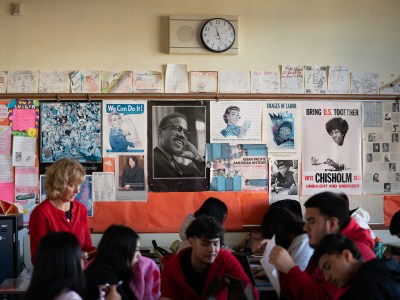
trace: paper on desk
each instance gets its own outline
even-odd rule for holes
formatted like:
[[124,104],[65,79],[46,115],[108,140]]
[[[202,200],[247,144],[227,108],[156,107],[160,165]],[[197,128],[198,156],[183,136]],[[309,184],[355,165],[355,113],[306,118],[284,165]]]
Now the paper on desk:
[[275,235],[274,235],[267,244],[262,257],[260,261],[263,267],[265,272],[269,279],[279,298],[280,294],[279,272],[273,264],[269,263],[269,258],[271,251],[276,245],[275,239]]

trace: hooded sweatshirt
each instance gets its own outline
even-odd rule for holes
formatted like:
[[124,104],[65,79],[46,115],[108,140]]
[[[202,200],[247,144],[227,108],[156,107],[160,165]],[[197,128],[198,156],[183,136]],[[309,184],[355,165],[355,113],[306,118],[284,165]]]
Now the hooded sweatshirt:
[[[292,299],[305,300],[309,299],[316,300],[337,300],[346,290],[337,288],[326,281],[322,272],[310,259],[310,260],[306,269],[303,273],[298,266],[293,267],[287,274],[280,273],[280,277],[281,289],[283,296],[290,300]],[[345,228],[340,232],[356,244],[365,261],[368,261],[376,257],[372,250],[374,242],[368,230],[361,228],[353,218],[350,218],[349,222]]]
[[349,289],[339,300],[396,300],[400,299],[400,262],[394,259],[386,260],[374,259],[362,264],[362,266],[357,271]]

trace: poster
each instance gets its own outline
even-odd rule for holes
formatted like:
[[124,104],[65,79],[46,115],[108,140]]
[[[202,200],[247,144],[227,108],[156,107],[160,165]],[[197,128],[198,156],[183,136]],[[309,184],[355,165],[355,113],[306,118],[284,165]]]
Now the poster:
[[363,194],[400,194],[400,145],[399,140],[400,136],[400,120],[399,103],[393,102],[363,102],[363,183]]
[[144,153],[144,149],[146,149],[146,134],[147,130],[146,113],[146,101],[135,101],[112,100],[108,101],[103,101],[103,142],[105,153],[127,152],[138,153]]
[[294,160],[274,158],[269,160],[270,172],[270,177],[269,198],[270,204],[280,200],[291,199],[299,201],[299,160]]
[[84,166],[87,173],[90,174],[94,171],[101,171],[102,167],[101,114],[102,110],[100,101],[83,102],[77,101],[66,101],[64,102],[42,102],[40,108],[40,173],[45,173],[46,166],[55,161],[61,158],[70,158],[78,160]]
[[148,130],[151,135],[151,141],[148,142],[148,163],[149,167],[148,182],[150,191],[200,191],[209,189],[209,180],[205,165],[205,146],[209,138],[207,135],[207,128],[209,120],[208,115],[208,103],[204,103],[200,101],[173,101],[167,102],[163,101],[157,102],[150,101],[148,104]]
[[301,148],[301,102],[277,101],[269,101],[263,103],[263,142],[268,145],[269,156],[281,156],[285,155],[288,156],[300,154]]
[[10,124],[13,134],[14,135],[34,137],[38,136],[37,135],[37,131],[39,123],[39,101],[35,100],[20,100],[12,99],[8,105],[8,108]]
[[268,150],[265,144],[238,144],[218,143],[206,144],[206,155],[207,167],[210,168],[210,190],[219,191],[253,191],[257,190],[266,191],[268,188]]
[[116,194],[115,187],[115,173],[113,172],[94,172],[92,173],[93,187],[93,192],[92,190],[93,197],[93,201],[115,201],[115,192]]
[[261,111],[262,109],[261,102],[257,101],[213,101],[209,103],[212,114],[210,117],[210,137],[212,143],[230,143],[234,142],[239,143],[261,143]]
[[302,195],[312,195],[316,193],[328,190],[335,192],[343,192],[349,195],[360,195],[362,191],[361,148],[361,102],[326,102],[322,103],[312,102],[307,102],[303,104],[303,128],[302,187]]
[[23,207],[24,211],[23,218],[23,223],[28,225],[29,221],[30,215],[33,210],[39,202],[38,176],[38,167],[15,167],[15,202],[19,204]]

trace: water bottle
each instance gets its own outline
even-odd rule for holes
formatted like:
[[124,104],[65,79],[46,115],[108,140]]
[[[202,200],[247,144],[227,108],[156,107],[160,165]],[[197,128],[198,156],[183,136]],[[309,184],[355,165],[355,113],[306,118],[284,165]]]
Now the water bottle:
[[373,250],[377,258],[382,259],[383,249],[383,245],[382,240],[378,237],[376,237],[375,240],[375,244]]

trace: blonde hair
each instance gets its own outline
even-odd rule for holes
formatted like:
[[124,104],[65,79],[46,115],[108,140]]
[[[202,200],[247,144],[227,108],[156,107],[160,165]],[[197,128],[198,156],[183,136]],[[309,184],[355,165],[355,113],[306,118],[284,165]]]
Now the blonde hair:
[[83,166],[77,161],[72,159],[64,158],[59,160],[54,163],[46,170],[45,185],[45,189],[47,198],[52,199],[56,198],[66,190],[67,185],[80,184],[85,180],[85,170]]

